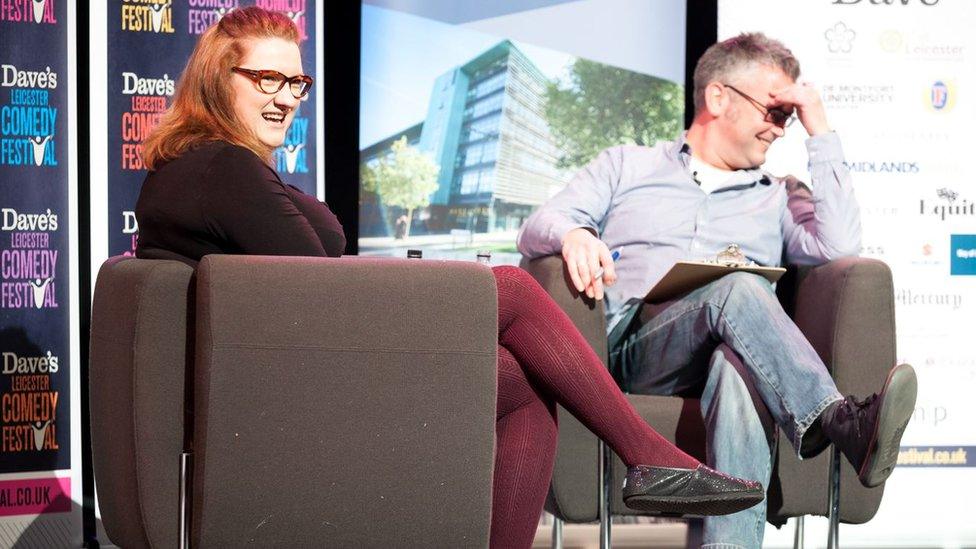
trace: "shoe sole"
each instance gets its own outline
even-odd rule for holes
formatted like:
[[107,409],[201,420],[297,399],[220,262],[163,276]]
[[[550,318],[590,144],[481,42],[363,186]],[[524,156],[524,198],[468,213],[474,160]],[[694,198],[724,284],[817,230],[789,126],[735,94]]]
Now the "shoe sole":
[[902,436],[914,412],[917,393],[917,377],[912,367],[905,363],[892,369],[886,381],[884,390],[881,394],[882,401],[874,431],[864,461],[858,475],[860,482],[867,487],[875,487],[883,483],[890,475],[896,464]]
[[761,490],[749,492],[743,492],[703,497],[660,496],[656,497],[637,495],[623,499],[628,508],[648,513],[667,516],[712,516],[732,514],[749,508],[763,501],[765,493]]

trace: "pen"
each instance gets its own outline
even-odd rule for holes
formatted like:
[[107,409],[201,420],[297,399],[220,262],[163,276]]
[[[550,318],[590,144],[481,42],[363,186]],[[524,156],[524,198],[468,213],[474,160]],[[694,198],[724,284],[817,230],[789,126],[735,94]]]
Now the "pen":
[[[619,258],[621,254],[622,246],[612,251],[611,255],[612,261],[616,262]],[[594,274],[594,278],[601,278],[604,273],[604,269],[601,265],[601,267],[597,269],[596,273]]]

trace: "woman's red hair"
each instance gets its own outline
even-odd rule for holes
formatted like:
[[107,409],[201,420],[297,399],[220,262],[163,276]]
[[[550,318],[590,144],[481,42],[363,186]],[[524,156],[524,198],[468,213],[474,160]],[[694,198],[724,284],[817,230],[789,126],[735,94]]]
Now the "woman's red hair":
[[236,118],[230,81],[232,75],[231,68],[238,65],[247,53],[248,41],[255,39],[276,38],[299,43],[300,35],[293,21],[283,14],[256,7],[248,7],[232,11],[201,35],[178,82],[173,102],[161,119],[159,124],[143,142],[142,160],[148,169],[155,169],[160,163],[176,158],[188,150],[206,142],[222,140],[248,148],[261,158],[270,163],[274,149],[264,144]]

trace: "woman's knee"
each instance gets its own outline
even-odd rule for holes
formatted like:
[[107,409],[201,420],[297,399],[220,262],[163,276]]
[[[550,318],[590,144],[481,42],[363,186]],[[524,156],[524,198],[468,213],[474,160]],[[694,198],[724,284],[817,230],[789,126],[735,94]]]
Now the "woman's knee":
[[506,287],[523,288],[531,284],[537,284],[533,277],[524,270],[518,267],[509,265],[492,266],[492,273],[496,280],[496,285],[500,288]]

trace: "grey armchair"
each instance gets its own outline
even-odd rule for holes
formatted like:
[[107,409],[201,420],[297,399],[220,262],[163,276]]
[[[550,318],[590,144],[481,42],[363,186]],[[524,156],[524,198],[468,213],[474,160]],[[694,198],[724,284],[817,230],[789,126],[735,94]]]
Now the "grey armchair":
[[[776,289],[782,303],[826,363],[843,394],[868,395],[881,387],[891,366],[895,364],[894,298],[890,269],[880,261],[861,258],[845,258],[814,268],[791,269]],[[797,541],[802,541],[802,517],[806,515],[830,516],[831,522],[829,545],[837,546],[837,522],[862,523],[872,519],[880,504],[884,487],[862,488],[851,465],[830,448],[816,458],[799,462],[789,444],[780,444],[767,496],[767,520],[781,526],[789,517],[799,517]],[[575,523],[601,521],[601,548],[610,546],[610,515],[637,514],[623,505],[620,490],[625,469],[619,459],[568,413],[561,412],[557,458],[546,508],[555,515],[554,539],[558,539],[562,521]],[[560,257],[554,256],[523,262],[522,267],[529,271],[565,310],[605,363],[607,350],[603,305],[578,294],[570,285]],[[704,457],[704,430],[698,400],[640,395],[627,395],[640,414],[662,434],[699,459]]]
[[235,256],[208,256],[194,269],[177,261],[112,258],[100,270],[94,296],[91,339],[91,409],[93,462],[105,530],[120,547],[292,547],[487,546],[493,464],[497,303],[494,280],[487,268],[470,263],[351,258],[336,259]]

